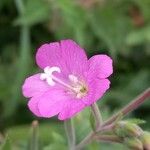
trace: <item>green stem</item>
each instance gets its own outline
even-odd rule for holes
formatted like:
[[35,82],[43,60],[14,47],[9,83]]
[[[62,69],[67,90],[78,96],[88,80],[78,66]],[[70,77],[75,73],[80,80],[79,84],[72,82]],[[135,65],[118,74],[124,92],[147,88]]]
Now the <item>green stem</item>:
[[39,150],[39,132],[38,121],[33,121],[32,124],[32,128],[30,140],[29,147],[30,150]]
[[96,141],[100,141],[109,142],[121,143],[122,141],[123,140],[118,137],[114,135],[95,135],[94,138]]
[[[29,71],[31,59],[30,58],[30,51],[31,47],[30,42],[30,26],[22,24],[20,28],[20,45],[19,49],[20,51],[19,58],[17,64],[17,74],[15,80],[14,78],[14,83],[12,85],[12,94],[11,101],[8,101],[9,105],[11,105],[11,109],[4,112],[4,117],[10,117],[15,111],[19,103],[18,102],[20,96],[21,90],[20,92],[21,86],[25,77]],[[25,8],[23,1],[24,0],[15,0],[15,4],[18,12],[21,17],[24,14]],[[6,105],[8,105],[7,102]]]
[[92,142],[95,135],[95,132],[91,131],[80,143],[76,146],[75,150],[81,150],[83,147]]
[[95,103],[91,105],[91,108],[96,122],[96,130],[99,129],[102,123],[102,116],[99,109],[97,104]]
[[23,15],[25,8],[24,9],[24,4],[22,0],[15,0],[15,4],[19,13],[19,15]]
[[[99,135],[101,131],[102,133],[105,132],[109,131],[113,129],[114,125],[112,125],[114,124],[103,127],[97,129],[97,132],[91,131],[80,143],[76,146],[76,150],[80,150],[85,146],[90,143],[97,138],[94,137],[98,137],[102,135]],[[102,137],[101,138],[102,140]],[[100,141],[100,138],[99,139]],[[104,141],[104,138],[103,139]],[[106,142],[106,139],[105,140]]]
[[69,150],[75,150],[75,141],[76,143],[75,138],[75,131],[73,123],[73,120],[71,119],[67,120],[64,122],[64,125],[67,137],[68,141]]

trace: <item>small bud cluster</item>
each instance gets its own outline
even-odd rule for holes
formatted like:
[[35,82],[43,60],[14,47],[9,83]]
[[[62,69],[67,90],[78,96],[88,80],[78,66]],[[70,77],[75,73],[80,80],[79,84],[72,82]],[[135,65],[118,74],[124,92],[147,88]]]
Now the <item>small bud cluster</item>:
[[135,150],[150,150],[150,133],[148,132],[144,132],[137,124],[129,122],[130,121],[118,121],[120,122],[116,123],[114,130],[114,132],[118,137],[123,139],[123,143],[129,147],[130,149]]
[[150,132],[142,132],[144,133],[140,136],[140,140],[141,140],[143,144],[144,150],[150,150]]
[[124,140],[124,144],[128,146],[130,149],[137,150],[143,150],[143,145],[141,141],[137,138],[131,137],[133,138],[125,138]]

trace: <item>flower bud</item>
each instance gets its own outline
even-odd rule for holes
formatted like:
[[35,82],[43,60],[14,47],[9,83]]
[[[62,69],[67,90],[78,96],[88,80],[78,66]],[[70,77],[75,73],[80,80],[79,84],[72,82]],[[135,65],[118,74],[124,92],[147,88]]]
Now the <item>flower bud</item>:
[[141,141],[139,139],[135,138],[126,138],[125,137],[124,144],[130,148],[130,149],[135,150],[143,150],[143,145]]
[[142,141],[144,149],[146,150],[150,150],[150,132],[144,132],[140,137],[141,142]]
[[141,128],[137,125],[136,124],[125,121],[121,121],[117,123],[115,127],[115,133],[120,137],[139,137],[143,132]]

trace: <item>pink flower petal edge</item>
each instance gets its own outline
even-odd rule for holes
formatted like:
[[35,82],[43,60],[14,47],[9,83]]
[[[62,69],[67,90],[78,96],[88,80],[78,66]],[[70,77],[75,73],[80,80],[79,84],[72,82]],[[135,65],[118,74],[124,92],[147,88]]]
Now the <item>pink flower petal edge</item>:
[[40,68],[43,69],[44,73],[39,73],[27,78],[24,83],[22,87],[22,92],[25,97],[29,98],[28,106],[34,115],[41,117],[49,118],[58,115],[58,120],[65,120],[70,118],[74,116],[83,109],[88,106],[89,106],[101,98],[110,87],[110,82],[107,78],[112,74],[113,70],[112,64],[112,60],[109,56],[105,55],[96,55],[92,57],[88,60],[85,52],[78,44],[71,40],[63,40],[61,41],[42,45],[38,50],[36,56],[36,61]]

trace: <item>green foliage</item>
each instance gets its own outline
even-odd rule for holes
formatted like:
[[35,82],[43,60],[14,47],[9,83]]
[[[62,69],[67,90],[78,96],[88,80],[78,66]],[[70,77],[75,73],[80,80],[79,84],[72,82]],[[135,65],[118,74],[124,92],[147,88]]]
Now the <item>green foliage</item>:
[[[49,9],[48,5],[46,1],[36,0],[27,0],[26,4],[25,5],[24,12],[21,14],[20,15],[15,21],[15,24],[18,25],[22,25],[31,26],[44,21],[48,19],[49,17]],[[20,3],[18,2],[20,1],[16,0],[17,3]]]
[[0,150],[11,150],[11,143],[8,135],[5,140],[2,144],[1,146],[0,144]]
[[[114,73],[110,79],[111,81],[111,88],[99,103],[103,115],[105,119],[113,113],[133,99],[137,95],[150,85],[150,68],[150,17],[149,0],[137,0],[117,1],[111,0],[99,1],[95,1],[95,3],[90,3],[93,0],[87,0],[86,5],[84,1],[80,0],[17,0],[13,1],[9,0],[1,0],[0,3],[0,83],[0,131],[2,130],[6,132],[7,137],[5,141],[1,146],[8,150],[10,146],[17,150],[24,150],[28,148],[29,140],[31,138],[29,126],[24,125],[32,121],[33,117],[27,108],[27,101],[23,100],[21,92],[21,87],[26,77],[37,71],[37,66],[35,66],[35,59],[36,48],[40,46],[42,43],[60,40],[61,39],[71,38],[81,44],[86,50],[89,56],[96,54],[105,53],[111,55],[114,61]],[[67,142],[63,131],[62,130],[62,124],[58,125],[53,119],[48,125],[41,123],[39,129],[39,147],[45,150],[66,149]],[[75,126],[77,133],[77,142],[79,142],[89,131],[94,124],[93,119],[91,119],[91,125],[88,119],[91,111],[87,108],[75,118]],[[142,120],[131,120],[132,123],[143,123],[146,118],[147,124],[141,124],[145,128],[150,129],[149,124],[150,120],[149,113],[150,102],[148,101],[133,113],[131,115],[137,118],[142,118]],[[123,149],[122,146],[115,144],[114,145],[93,143],[87,148],[90,150],[95,149]],[[90,4],[86,8],[87,3]]]
[[136,118],[132,118],[132,119],[125,120],[131,123],[138,124],[142,124],[146,123],[146,121],[141,119]]
[[132,31],[129,35],[128,33],[127,40],[127,44],[132,46],[136,45],[140,45],[144,43],[145,44],[146,44],[150,43],[150,26],[146,26],[146,27],[141,28],[143,29]]

